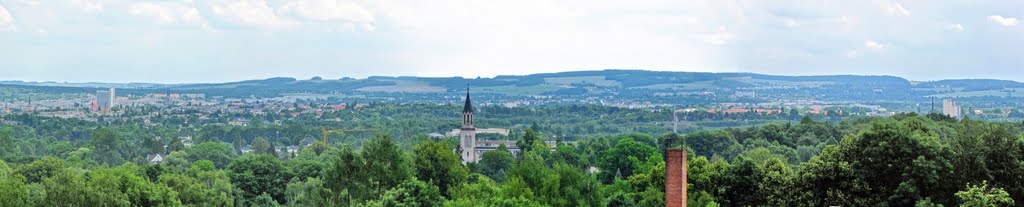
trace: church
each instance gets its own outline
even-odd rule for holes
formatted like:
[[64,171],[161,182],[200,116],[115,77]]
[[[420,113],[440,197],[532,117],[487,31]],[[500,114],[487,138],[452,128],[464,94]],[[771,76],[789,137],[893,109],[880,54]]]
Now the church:
[[[462,112],[462,123],[461,128],[452,131],[457,133],[460,138],[460,144],[461,156],[463,163],[471,163],[479,161],[484,152],[497,149],[500,145],[505,145],[508,150],[516,157],[520,151],[515,140],[477,140],[476,136],[478,132],[503,134],[508,136],[508,130],[494,128],[478,130],[474,125],[474,111],[470,97],[469,88],[467,88],[466,96],[464,106]],[[556,142],[552,141],[545,141],[545,144],[554,149]]]

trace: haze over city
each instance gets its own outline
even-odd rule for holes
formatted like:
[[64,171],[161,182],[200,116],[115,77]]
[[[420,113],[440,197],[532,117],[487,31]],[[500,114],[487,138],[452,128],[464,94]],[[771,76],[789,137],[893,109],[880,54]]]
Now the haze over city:
[[436,1],[400,1],[325,0],[159,1],[81,0],[68,1],[0,0],[0,79],[35,81],[193,83],[200,82],[223,82],[274,77],[323,78],[386,76],[484,77],[581,70],[618,69],[640,69],[664,71],[743,72],[786,75],[827,75],[836,74],[893,75],[913,80],[980,78],[1023,80],[1024,53],[1024,1],[891,1],[887,0],[853,1],[547,1],[536,0],[492,2],[450,0]]

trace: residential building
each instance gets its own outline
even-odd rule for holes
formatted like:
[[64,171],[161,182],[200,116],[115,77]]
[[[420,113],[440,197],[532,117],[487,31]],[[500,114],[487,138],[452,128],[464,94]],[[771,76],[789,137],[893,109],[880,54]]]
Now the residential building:
[[959,119],[961,118],[961,108],[957,103],[950,99],[944,99],[943,102],[943,106],[942,110],[943,114],[954,118]]
[[109,90],[98,90],[96,93],[96,101],[98,110],[106,111],[110,111],[116,104],[116,94],[114,88],[110,88]]

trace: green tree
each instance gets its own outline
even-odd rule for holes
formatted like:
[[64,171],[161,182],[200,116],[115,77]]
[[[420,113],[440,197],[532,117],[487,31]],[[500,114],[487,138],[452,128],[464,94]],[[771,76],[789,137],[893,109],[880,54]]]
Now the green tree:
[[286,192],[288,202],[288,206],[330,206],[334,204],[331,200],[333,193],[330,189],[324,187],[324,182],[317,178],[311,177],[304,181],[305,182],[295,179],[290,183],[288,184]]
[[[728,163],[722,160],[713,163],[709,162],[707,158],[703,156],[698,156],[689,159],[687,169],[687,178],[689,186],[688,191],[697,194],[701,192],[709,193],[719,193],[722,186],[719,183],[729,167]],[[713,197],[710,194],[709,197]]]
[[368,202],[365,206],[370,207],[374,207],[378,206],[383,207],[425,207],[440,206],[444,201],[444,197],[442,197],[437,187],[424,182],[413,179],[409,179],[394,188],[383,193],[378,200]]
[[13,171],[9,166],[4,160],[0,159],[0,178],[4,178],[13,174]]
[[481,159],[478,163],[481,174],[482,174],[496,181],[504,181],[506,175],[511,168],[514,163],[515,165],[515,159],[512,154],[505,145],[500,145],[497,149],[486,151],[481,155]]
[[269,140],[263,137],[257,137],[252,141],[251,146],[252,144],[253,153],[260,154],[264,154],[271,155],[276,157],[276,154],[273,153],[274,150],[272,145]]
[[63,161],[53,157],[44,157],[44,158],[25,165],[18,166],[14,171],[14,173],[22,175],[26,177],[26,182],[31,183],[36,183],[41,181],[46,178],[51,176],[65,168]]
[[143,138],[142,148],[143,146],[146,150],[146,154],[165,154],[165,150],[164,145],[157,137],[153,136],[147,136]]
[[108,165],[118,165],[124,163],[124,159],[122,156],[121,151],[125,144],[123,138],[118,135],[115,131],[109,128],[100,128],[93,131],[90,136],[90,143],[95,149],[95,160]]
[[954,131],[948,141],[953,154],[951,161],[960,176],[954,177],[957,183],[974,183],[986,180],[995,186],[1002,186],[1015,200],[1024,199],[1024,180],[1016,177],[1024,173],[1024,150],[1024,142],[1020,141],[1017,135],[1001,124],[965,120],[954,126]]
[[285,192],[288,181],[291,177],[290,173],[279,160],[269,155],[262,154],[260,155],[247,155],[233,161],[228,167],[228,175],[235,186],[242,190],[241,195],[241,199],[252,199],[265,193],[274,199],[278,203],[285,203]]
[[184,174],[163,174],[159,176],[159,182],[169,187],[179,193],[178,197],[183,205],[190,206],[234,206],[233,197],[223,192],[218,192],[214,189],[211,188],[198,179]]
[[258,196],[250,198],[245,198],[240,201],[241,206],[258,207],[277,207],[281,205],[276,201],[270,195],[264,192]]
[[665,162],[659,162],[654,166],[649,168],[646,172],[635,174],[627,178],[630,188],[635,190],[631,193],[639,206],[665,206]]
[[188,157],[189,161],[194,162],[198,160],[207,160],[212,161],[217,168],[224,168],[231,162],[234,152],[229,145],[218,142],[205,142],[194,146],[188,150]]
[[97,206],[182,206],[177,196],[179,194],[165,185],[155,184],[138,175],[142,174],[141,169],[132,163],[126,163],[115,168],[103,168],[95,170],[91,175],[88,183],[90,194],[89,198],[90,202]]
[[917,119],[910,119],[900,122],[876,122],[856,136],[851,136],[841,142],[840,148],[860,179],[867,183],[873,191],[866,198],[877,199],[874,203],[896,206],[909,206],[924,198],[931,198],[938,203],[948,203],[948,197],[955,192],[955,188],[948,183],[943,181],[945,177],[952,177],[952,167],[946,156],[952,154],[940,144],[936,136],[932,133]]
[[181,139],[178,137],[173,137],[167,146],[167,150],[172,152],[177,151],[181,151],[185,150],[185,146]]
[[88,168],[92,168],[98,166],[100,164],[91,158],[94,157],[91,149],[83,147],[80,147],[75,150],[68,153],[66,158],[65,162],[69,167]]
[[693,156],[702,156],[711,157],[717,154],[720,155],[725,155],[721,152],[727,151],[729,147],[737,143],[736,139],[731,133],[724,131],[702,131],[694,133],[685,136],[685,142],[688,148],[693,150],[687,152]]
[[849,162],[844,160],[838,146],[827,146],[820,155],[813,158],[808,162],[801,165],[798,174],[800,180],[797,184],[800,192],[799,199],[803,200],[801,205],[810,206],[833,206],[840,205],[863,206],[869,206],[872,204],[868,199],[860,196],[869,193],[868,184],[862,180],[858,179],[858,173]]
[[816,122],[808,115],[806,115],[801,119],[800,124],[813,124]]
[[367,180],[370,185],[370,189],[377,195],[400,184],[406,180],[413,178],[414,171],[410,156],[405,154],[392,139],[390,135],[377,136],[374,140],[365,145],[363,149],[363,153],[366,163],[364,170],[367,172]]
[[601,171],[598,175],[604,183],[611,183],[618,175],[622,178],[627,178],[634,174],[634,159],[644,163],[650,155],[658,151],[655,147],[636,142],[631,138],[624,138],[619,140],[615,147],[603,153],[598,164]]
[[372,198],[375,194],[369,191],[370,183],[368,183],[367,173],[365,170],[366,162],[352,147],[347,145],[340,148],[340,150],[329,152],[328,164],[324,170],[323,176],[327,187],[337,194],[334,200],[338,205],[347,206],[367,200]]
[[468,170],[465,166],[461,164],[461,159],[453,150],[449,148],[448,144],[440,141],[426,141],[414,147],[414,161],[416,168],[416,177],[420,180],[436,185],[444,196],[448,196],[450,188],[460,185],[465,182],[468,175]]
[[20,175],[16,175],[12,176],[0,176],[0,206],[31,206],[32,202],[30,192],[28,186],[24,182],[25,178]]
[[796,175],[790,166],[788,166],[784,160],[776,158],[768,160],[761,165],[758,169],[762,178],[757,184],[758,195],[765,198],[767,206],[794,206],[798,201],[794,190],[796,183]]
[[233,185],[226,171],[215,169],[213,163],[207,160],[198,160],[189,170],[188,175],[195,178],[216,197],[214,203],[221,202],[230,202],[234,201],[237,190]]
[[[471,175],[470,180],[475,180],[475,182],[466,184],[458,187],[452,190],[452,200],[445,202],[445,206],[471,207],[478,206],[518,207],[521,206],[545,206],[538,202],[519,196],[514,196],[503,192],[502,187],[492,180],[478,174]],[[528,191],[530,190],[524,186],[525,190]]]
[[324,168],[327,164],[322,160],[318,159],[320,157],[315,157],[314,152],[307,150],[303,150],[298,157],[289,160],[286,164],[291,170],[294,174],[294,176],[300,180],[304,180],[311,177],[320,177]]
[[608,197],[608,201],[607,206],[624,207],[638,207],[638,205],[629,194],[622,192],[615,192]]
[[524,181],[521,177],[515,175],[511,175],[505,182],[501,189],[502,194],[507,196],[516,198],[533,199],[535,196],[529,184]]
[[725,206],[756,206],[766,204],[766,198],[759,193],[758,185],[764,177],[758,169],[758,164],[744,156],[740,156],[730,166],[722,178],[723,192],[715,197],[721,198],[721,203]]
[[191,166],[191,164],[188,159],[189,155],[186,151],[173,151],[167,155],[161,163],[161,165],[167,166],[169,168],[179,172],[183,171]]
[[99,206],[99,205],[90,201],[90,198],[93,197],[92,193],[86,183],[85,179],[80,175],[67,169],[63,169],[53,174],[53,176],[45,178],[42,183],[46,198],[42,200],[42,203],[37,203],[37,205],[44,206],[69,206],[69,204],[81,204],[84,206]]
[[549,159],[549,163],[563,163],[582,169],[589,167],[589,162],[583,157],[579,154],[577,149],[574,145],[568,144],[559,144],[551,154]]
[[325,152],[331,149],[332,149],[332,147],[322,142],[314,142],[314,143],[305,149],[303,150],[309,150],[313,152],[317,155],[321,155]]
[[599,189],[600,184],[594,177],[587,175],[580,169],[576,167],[561,163],[556,163],[553,167],[552,172],[544,175],[543,184],[537,192],[541,200],[549,205],[556,206],[602,206],[602,202],[605,198],[602,195]]
[[10,131],[6,130],[0,130],[0,158],[5,158],[14,154],[15,150],[15,144],[14,146],[15,141],[13,139]]
[[987,180],[980,185],[967,185],[965,191],[960,191],[955,194],[962,202],[961,207],[986,207],[1009,206],[1014,206],[1014,201],[1007,192],[1000,188],[989,188]]
[[520,154],[521,158],[519,162],[514,166],[508,176],[515,176],[522,180],[533,192],[537,192],[538,189],[543,186],[543,178],[549,171],[542,157],[533,151],[527,151]]
[[516,146],[519,146],[520,150],[523,151],[530,151],[532,150],[534,145],[539,142],[543,142],[543,137],[542,139],[535,129],[531,128],[527,128],[524,135],[522,139],[517,141]]

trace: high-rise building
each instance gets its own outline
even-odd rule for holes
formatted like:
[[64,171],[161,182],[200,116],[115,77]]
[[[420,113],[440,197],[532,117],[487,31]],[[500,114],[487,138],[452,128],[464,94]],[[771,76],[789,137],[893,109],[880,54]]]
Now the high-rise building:
[[99,110],[110,111],[116,104],[116,96],[114,87],[107,90],[98,90],[96,93],[96,103]]
[[943,114],[954,118],[959,119],[961,118],[961,107],[954,102],[953,100],[949,99],[943,99],[943,109],[942,107]]

